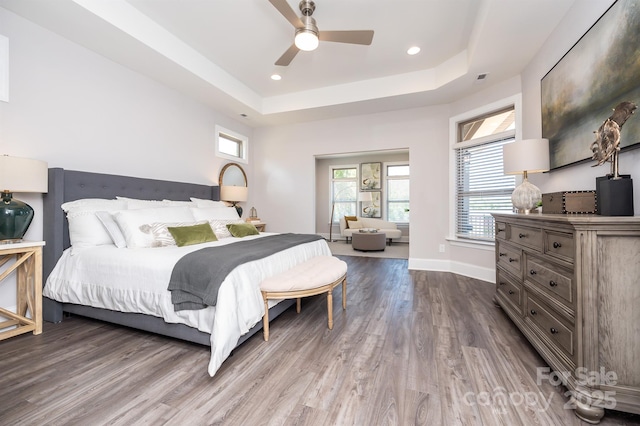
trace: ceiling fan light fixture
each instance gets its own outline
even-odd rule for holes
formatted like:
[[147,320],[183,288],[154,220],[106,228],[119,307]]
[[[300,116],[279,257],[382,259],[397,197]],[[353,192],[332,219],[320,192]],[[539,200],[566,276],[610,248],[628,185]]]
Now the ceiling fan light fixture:
[[311,30],[307,29],[302,29],[297,32],[295,38],[295,44],[298,49],[305,51],[312,51],[316,49],[319,44],[319,40],[317,34]]

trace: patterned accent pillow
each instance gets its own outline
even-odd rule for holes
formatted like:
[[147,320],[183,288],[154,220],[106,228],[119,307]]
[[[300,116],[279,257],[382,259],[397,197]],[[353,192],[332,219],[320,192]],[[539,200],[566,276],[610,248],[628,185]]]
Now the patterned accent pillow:
[[163,223],[158,222],[141,225],[139,228],[141,232],[152,236],[153,240],[151,247],[159,247],[176,246],[176,242],[167,227],[180,227],[204,224],[208,221],[200,221],[198,222]]
[[233,237],[226,225],[236,223],[245,223],[239,219],[234,220],[230,219],[223,219],[219,220],[208,220],[217,238],[219,239]]

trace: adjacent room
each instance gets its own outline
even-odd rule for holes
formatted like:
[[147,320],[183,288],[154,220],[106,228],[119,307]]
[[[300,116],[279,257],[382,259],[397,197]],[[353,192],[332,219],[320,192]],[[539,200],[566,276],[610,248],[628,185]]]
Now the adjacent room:
[[15,425],[267,425],[534,425],[640,425],[640,217],[640,194],[632,179],[640,174],[640,49],[640,0],[233,0],[0,0],[0,347],[0,424]]

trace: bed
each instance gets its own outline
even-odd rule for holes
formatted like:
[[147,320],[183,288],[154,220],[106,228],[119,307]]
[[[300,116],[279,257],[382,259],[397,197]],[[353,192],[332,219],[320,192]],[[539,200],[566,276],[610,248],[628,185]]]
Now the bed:
[[[127,197],[134,200],[172,200],[176,205],[193,200],[219,200],[219,187],[51,168],[49,172],[49,190],[44,199],[44,236],[46,244],[43,250],[43,267],[46,296],[43,300],[43,317],[48,322],[60,322],[67,314],[75,314],[210,346],[212,354],[208,369],[212,377],[233,349],[262,328],[263,303],[258,287],[260,280],[281,272],[313,256],[331,254],[325,241],[321,239],[292,247],[264,258],[240,265],[228,274],[220,286],[217,306],[200,310],[172,312],[169,308],[171,297],[169,290],[148,289],[155,282],[162,282],[172,275],[173,264],[190,252],[203,248],[223,246],[242,240],[241,244],[250,244],[251,239],[270,238],[266,233],[240,238],[233,238],[183,247],[141,248],[118,248],[114,244],[80,249],[71,245],[67,216],[60,206],[77,200]],[[272,320],[289,307],[294,301],[286,300],[269,307],[269,316]],[[120,300],[120,294],[130,294],[127,281],[137,283],[134,296]],[[73,287],[78,283],[93,284],[87,288]],[[140,267],[149,269],[140,273]],[[171,207],[178,211],[181,207]]]

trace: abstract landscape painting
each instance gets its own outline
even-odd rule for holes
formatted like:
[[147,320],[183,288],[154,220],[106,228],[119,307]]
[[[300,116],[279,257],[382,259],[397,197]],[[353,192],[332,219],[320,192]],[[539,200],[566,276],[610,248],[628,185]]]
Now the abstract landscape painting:
[[[608,10],[552,69],[541,81],[542,115],[542,135],[550,140],[550,165],[552,170],[590,159],[592,155],[590,146],[595,139],[594,132],[611,114],[614,107],[622,101],[630,101],[640,105],[640,23],[640,0],[618,0]],[[629,119],[622,129],[620,147],[627,148],[640,142],[640,114]]]

